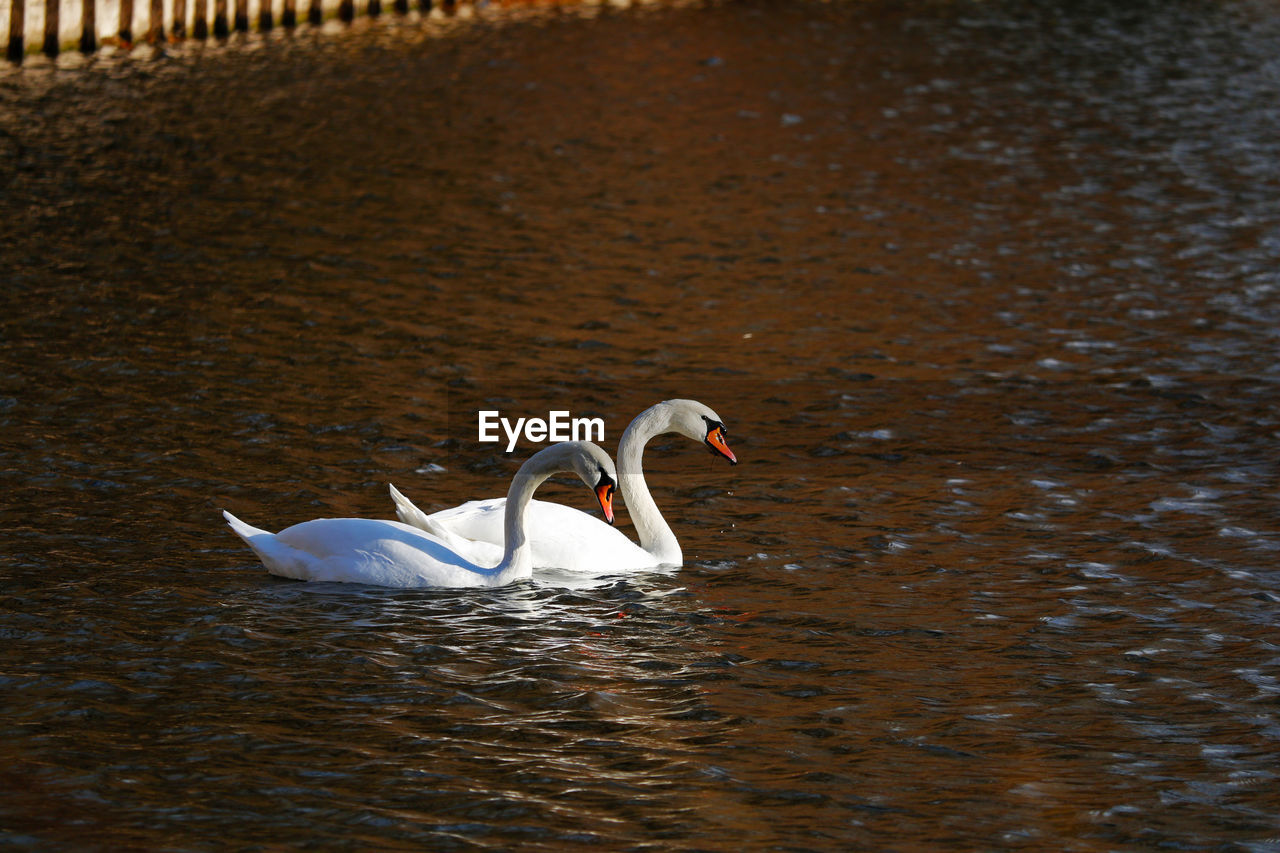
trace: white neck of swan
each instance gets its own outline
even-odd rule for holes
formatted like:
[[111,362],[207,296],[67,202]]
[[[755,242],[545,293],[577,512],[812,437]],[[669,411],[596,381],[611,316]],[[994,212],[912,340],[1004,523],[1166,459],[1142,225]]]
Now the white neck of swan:
[[513,478],[507,494],[504,519],[504,555],[500,563],[492,570],[497,584],[532,576],[533,563],[531,548],[524,526],[526,509],[536,489],[552,475],[552,471],[530,472],[521,469]]
[[677,539],[652,497],[643,476],[642,459],[644,448],[648,439],[671,430],[670,411],[664,406],[659,405],[642,412],[630,424],[619,441],[617,463],[619,488],[642,547],[662,564],[679,565],[683,563],[682,552]]

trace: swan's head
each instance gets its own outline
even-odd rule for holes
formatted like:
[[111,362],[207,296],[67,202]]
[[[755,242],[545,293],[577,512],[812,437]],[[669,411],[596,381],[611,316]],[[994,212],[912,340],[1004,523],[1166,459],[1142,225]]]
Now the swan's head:
[[736,457],[727,444],[726,429],[720,417],[710,408],[694,400],[668,400],[660,405],[668,408],[670,416],[670,431],[677,432],[693,440],[704,443],[712,455],[721,456],[734,465],[738,464]]
[[606,521],[610,524],[614,523],[612,500],[616,491],[618,477],[613,460],[601,447],[589,441],[572,441],[552,445],[531,457],[528,464],[537,459],[547,474],[572,471],[592,490],[596,497]]

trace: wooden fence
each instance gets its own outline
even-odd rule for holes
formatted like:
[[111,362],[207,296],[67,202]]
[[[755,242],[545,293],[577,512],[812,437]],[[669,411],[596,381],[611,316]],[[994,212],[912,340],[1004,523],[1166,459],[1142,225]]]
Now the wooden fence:
[[[209,22],[210,0],[192,0],[192,39],[225,38],[233,31],[246,32],[250,29],[249,0],[212,0],[212,30]],[[172,25],[166,33],[164,0],[137,0],[149,3],[149,23],[141,38],[147,42],[156,43],[187,38],[188,0],[172,0]],[[268,31],[276,27],[275,6],[279,5],[279,25],[288,28],[298,25],[298,2],[307,2],[306,16],[309,23],[319,25],[323,17],[322,0],[260,0],[257,25],[260,31]],[[21,63],[26,52],[25,34],[27,0],[10,0],[7,57],[10,62]],[[42,53],[55,58],[61,50],[60,22],[61,0],[44,0],[44,27]],[[98,0],[81,0],[82,8],[79,50],[87,54],[99,49]],[[116,40],[127,49],[134,41],[135,0],[120,0]],[[432,10],[434,0],[391,0],[393,11],[403,14],[410,12],[410,3],[425,13]],[[340,0],[336,13],[342,21],[352,21],[356,13],[355,0]],[[365,11],[370,17],[382,14],[382,0],[368,0]],[[439,5],[446,12],[452,11],[457,0],[440,0]],[[232,1],[235,9],[228,9]]]

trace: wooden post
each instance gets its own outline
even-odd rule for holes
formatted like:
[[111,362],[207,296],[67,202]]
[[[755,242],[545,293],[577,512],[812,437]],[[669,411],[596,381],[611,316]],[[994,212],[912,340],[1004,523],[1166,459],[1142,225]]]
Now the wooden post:
[[90,54],[97,50],[97,45],[96,4],[95,0],[82,0],[82,29],[79,47],[81,52],[85,54]]
[[260,0],[259,19],[259,31],[266,32],[272,29],[274,25],[274,21],[271,0]]
[[193,36],[197,39],[204,40],[208,38],[208,9],[207,0],[195,0],[193,16]]
[[393,5],[394,11],[398,14],[407,14],[409,7],[408,0],[394,0]]
[[323,19],[322,10],[322,0],[310,0],[308,15],[308,20],[310,24],[317,26],[321,24]]
[[344,22],[349,23],[354,19],[354,0],[341,0],[338,10],[338,18]]
[[218,38],[225,38],[229,35],[227,11],[228,5],[227,0],[215,0],[214,11],[214,35]]
[[420,0],[419,7],[421,12],[425,14],[431,12],[432,8],[432,0]]
[[281,21],[282,25],[287,28],[291,28],[295,27],[297,22],[296,11],[296,4],[295,0],[283,0],[283,5]]
[[149,21],[147,40],[157,45],[163,45],[165,38],[163,0],[150,0]]
[[122,45],[127,48],[131,43],[133,39],[132,27],[133,19],[133,0],[120,0],[119,15],[119,24],[118,35]]
[[171,33],[175,39],[184,39],[186,36],[186,21],[187,17],[186,6],[186,0],[173,0],[173,19],[171,29]]
[[22,63],[25,51],[24,37],[25,29],[25,0],[12,0],[10,11],[9,32],[9,38],[7,48],[7,56],[10,61],[16,63]]
[[52,58],[57,56],[59,52],[60,0],[46,0],[45,7],[45,27],[43,45],[43,53]]
[[238,32],[247,32],[249,28],[248,0],[236,0],[235,6],[234,27]]
[[382,11],[381,4],[381,0],[368,0],[367,9],[367,14],[371,17],[376,17],[380,16]]

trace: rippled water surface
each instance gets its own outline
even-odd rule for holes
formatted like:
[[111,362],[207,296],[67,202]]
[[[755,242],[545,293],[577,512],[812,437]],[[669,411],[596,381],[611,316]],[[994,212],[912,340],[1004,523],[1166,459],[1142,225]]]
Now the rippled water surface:
[[[748,2],[481,14],[472,20],[364,22],[340,37],[307,32],[70,68],[35,60],[0,77],[0,486],[4,533],[0,554],[0,841],[23,849],[476,849],[1280,849],[1280,410],[1280,8],[1270,2]],[[327,515],[390,516],[389,481],[430,509],[501,492],[522,457],[476,441],[473,411],[482,403],[522,417],[558,408],[605,418],[610,450],[634,413],[675,396],[699,398],[723,415],[742,464],[732,469],[679,436],[654,440],[644,458],[649,481],[685,547],[684,568],[585,581],[549,574],[499,590],[410,592],[270,578],[219,518],[222,507],[267,528]],[[582,487],[551,484],[542,496],[587,506]]]

